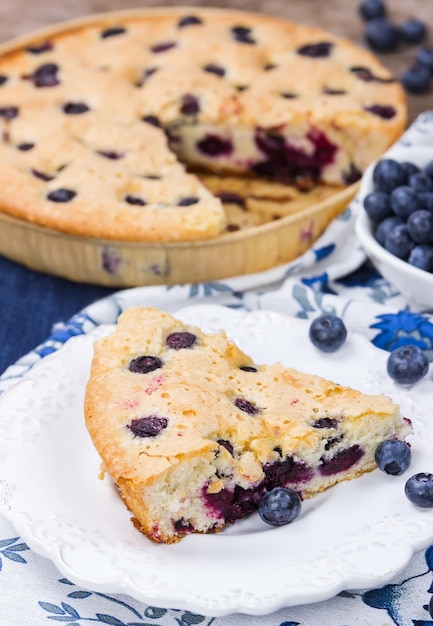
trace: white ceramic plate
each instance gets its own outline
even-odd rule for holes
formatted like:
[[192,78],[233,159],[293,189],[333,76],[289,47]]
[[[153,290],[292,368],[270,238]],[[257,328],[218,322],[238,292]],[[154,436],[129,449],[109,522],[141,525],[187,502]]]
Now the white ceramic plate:
[[414,551],[423,549],[433,541],[433,509],[419,510],[404,497],[404,483],[409,476],[420,471],[433,471],[433,420],[431,412],[432,380],[426,379],[409,389],[400,388],[387,377],[385,366],[387,356],[362,337],[351,334],[339,352],[327,356],[314,348],[308,340],[308,322],[262,311],[247,313],[215,306],[199,306],[183,309],[177,316],[208,331],[222,329],[258,362],[281,362],[372,393],[383,391],[401,404],[402,412],[414,421],[413,464],[405,476],[391,477],[377,470],[354,481],[344,483],[305,503],[301,515],[292,525],[276,528],[265,525],[256,514],[215,535],[191,535],[174,545],[155,544],[136,531],[110,479],[98,480],[99,460],[85,429],[82,410],[84,390],[92,355],[93,338],[110,331],[112,327],[100,327],[96,332],[71,339],[62,350],[44,359],[0,399],[0,510],[30,547],[53,560],[64,576],[84,588],[107,593],[123,592],[155,606],[186,609],[208,615],[223,615],[231,613],[267,614],[282,607],[326,599],[345,589],[362,589],[385,583],[406,565]]

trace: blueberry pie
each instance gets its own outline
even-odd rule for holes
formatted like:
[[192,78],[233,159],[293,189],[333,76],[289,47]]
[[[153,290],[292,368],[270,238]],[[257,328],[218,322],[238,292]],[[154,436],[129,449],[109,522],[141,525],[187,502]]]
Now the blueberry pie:
[[256,364],[222,333],[207,334],[161,311],[151,308],[131,308],[121,315],[114,333],[97,342],[85,400],[86,426],[103,463],[103,468],[114,480],[137,528],[155,542],[173,543],[190,533],[213,533],[257,510],[258,504],[265,492],[277,486],[289,487],[306,499],[343,480],[349,480],[375,468],[375,449],[385,439],[403,440],[411,431],[410,422],[401,416],[398,406],[383,395],[367,395],[327,380],[278,365]]
[[396,140],[406,125],[406,105],[402,88],[372,54],[341,38],[313,28],[262,15],[218,9],[167,8],[105,15],[46,31],[0,57],[0,211],[41,226],[84,237],[143,242],[176,242],[213,239],[224,232],[266,223],[321,199],[323,195],[357,180],[368,165]]

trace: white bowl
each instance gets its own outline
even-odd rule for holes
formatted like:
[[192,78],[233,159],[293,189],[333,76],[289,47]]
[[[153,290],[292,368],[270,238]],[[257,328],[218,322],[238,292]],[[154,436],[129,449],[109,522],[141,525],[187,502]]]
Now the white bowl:
[[[433,274],[413,266],[390,253],[376,241],[373,234],[374,226],[363,207],[365,197],[374,190],[373,177],[373,171],[377,162],[370,165],[363,175],[359,193],[361,207],[355,225],[355,231],[358,238],[367,255],[382,276],[395,286],[407,301],[409,305],[414,304],[419,308],[428,309],[433,309]],[[395,146],[380,158],[391,158],[400,162],[411,162],[423,169],[433,158],[433,147],[419,146]]]

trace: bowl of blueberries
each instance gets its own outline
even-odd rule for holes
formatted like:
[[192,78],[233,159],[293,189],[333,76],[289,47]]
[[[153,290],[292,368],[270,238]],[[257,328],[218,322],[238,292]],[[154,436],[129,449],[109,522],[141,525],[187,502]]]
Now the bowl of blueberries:
[[372,164],[366,171],[361,182],[359,198],[362,205],[356,221],[355,232],[368,257],[383,277],[396,287],[406,300],[423,309],[433,309],[433,147],[423,146],[415,147],[395,146],[379,160]]

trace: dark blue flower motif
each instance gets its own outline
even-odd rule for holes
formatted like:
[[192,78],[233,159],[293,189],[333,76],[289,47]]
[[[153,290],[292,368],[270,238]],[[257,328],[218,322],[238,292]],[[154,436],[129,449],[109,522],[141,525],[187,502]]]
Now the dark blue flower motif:
[[313,247],[313,251],[314,253],[316,258],[316,262],[320,261],[325,258],[332,254],[336,246],[336,245],[332,243],[327,245],[320,248],[314,249]]
[[381,320],[369,327],[381,330],[372,340],[373,344],[378,347],[390,351],[401,346],[410,344],[415,345],[426,351],[429,360],[433,360],[433,324],[427,317],[417,313],[403,310],[396,313],[383,314],[376,317]]
[[3,567],[2,556],[12,561],[20,563],[28,563],[21,555],[16,553],[29,550],[28,546],[24,543],[16,543],[19,539],[19,537],[11,538],[0,540],[0,572]]

